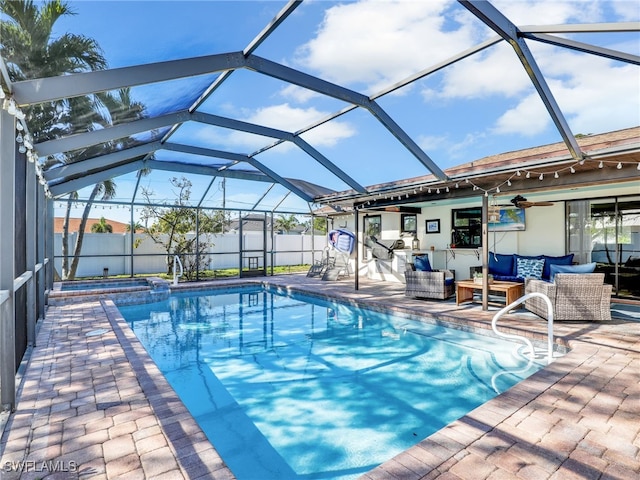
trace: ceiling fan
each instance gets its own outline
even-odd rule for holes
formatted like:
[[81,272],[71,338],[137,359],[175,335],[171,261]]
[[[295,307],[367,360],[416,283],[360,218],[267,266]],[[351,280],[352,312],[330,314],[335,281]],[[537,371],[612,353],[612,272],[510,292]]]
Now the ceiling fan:
[[517,208],[528,208],[532,206],[551,206],[555,203],[547,201],[535,202],[529,201],[525,198],[520,195],[518,195],[513,198],[509,201]]

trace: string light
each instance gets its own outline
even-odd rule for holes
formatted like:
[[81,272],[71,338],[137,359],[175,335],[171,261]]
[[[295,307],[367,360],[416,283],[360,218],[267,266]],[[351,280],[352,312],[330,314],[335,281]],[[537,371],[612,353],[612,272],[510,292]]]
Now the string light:
[[16,108],[15,101],[12,99],[10,99],[8,103],[7,110],[7,112],[11,115],[16,115]]
[[[460,188],[460,183],[469,184],[472,186],[474,191],[478,190],[483,191],[485,196],[494,191],[497,194],[505,193],[500,189],[505,184],[510,187],[513,185],[512,180],[515,176],[524,176],[528,179],[534,175],[540,181],[544,181],[546,175],[552,176],[555,179],[559,179],[561,172],[568,171],[572,174],[576,173],[576,166],[584,163],[585,158],[573,164],[557,170],[544,172],[524,169],[513,172],[510,177],[493,187],[484,188],[477,185],[468,178],[460,179],[451,184],[444,184],[433,188],[436,194],[440,195],[442,189],[448,194],[452,188]],[[396,200],[395,196],[396,194],[398,202],[404,199],[409,199],[412,194],[417,196],[418,190],[421,192],[426,190],[427,194],[432,194],[432,187],[420,185],[419,187],[413,188],[409,191],[395,193],[389,197],[388,195],[384,195],[384,199]],[[598,168],[604,168],[605,163],[615,165],[617,169],[623,169],[625,164],[631,164],[631,162],[608,162],[601,159],[598,164]],[[30,151],[27,152],[29,161],[35,161],[37,155],[31,152],[32,145],[27,142],[28,135],[24,135],[23,140],[26,147]],[[383,194],[380,192],[371,194],[379,199],[382,199]],[[637,170],[640,171],[640,161],[636,166]],[[365,208],[365,203],[356,208]],[[366,206],[371,203],[367,201]]]

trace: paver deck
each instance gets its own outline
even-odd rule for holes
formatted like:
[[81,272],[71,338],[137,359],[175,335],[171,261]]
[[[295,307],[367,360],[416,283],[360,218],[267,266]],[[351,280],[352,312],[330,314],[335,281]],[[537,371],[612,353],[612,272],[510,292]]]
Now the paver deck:
[[[10,416],[0,443],[0,479],[47,479],[227,479],[233,476],[111,303],[94,301],[48,308],[23,375],[16,412]],[[570,322],[556,324],[556,342],[571,347],[571,351],[541,371],[366,474],[362,479],[625,479],[640,478],[640,321],[615,320],[606,323]],[[294,288],[308,288],[316,294],[352,299],[375,307],[417,312],[453,323],[488,329],[495,309],[485,312],[478,306],[405,298],[401,284],[361,282],[357,292],[351,279],[329,283],[296,274],[267,278],[271,282]],[[511,330],[539,340],[545,339],[547,323],[529,313],[508,314],[503,322]]]

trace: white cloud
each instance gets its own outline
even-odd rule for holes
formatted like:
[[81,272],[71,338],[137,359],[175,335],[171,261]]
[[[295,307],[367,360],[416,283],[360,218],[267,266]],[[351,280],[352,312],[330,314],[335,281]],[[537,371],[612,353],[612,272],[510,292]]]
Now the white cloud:
[[417,143],[423,151],[427,152],[437,150],[447,146],[448,141],[447,137],[443,135],[439,136],[431,135],[422,135],[417,137]]
[[590,23],[603,21],[602,2],[591,0],[564,1],[558,0],[496,0],[492,2],[511,22],[517,25],[550,25],[568,23]]
[[[314,108],[295,108],[287,103],[260,108],[241,119],[246,122],[292,133],[296,132],[300,127],[309,125],[329,115],[329,112],[321,112]],[[264,147],[277,140],[243,132],[219,129],[215,131],[208,127],[204,127],[193,133],[192,137],[209,146],[224,145],[227,150],[244,153],[249,153],[254,150]],[[334,146],[339,140],[353,136],[355,132],[354,127],[346,121],[334,120],[304,134],[304,138],[316,148]],[[287,142],[278,148],[296,148]]]
[[481,140],[486,138],[486,132],[470,132],[465,135],[462,141],[457,141],[450,146],[447,151],[450,158],[452,159],[459,158],[463,156],[475,145]]
[[497,95],[508,97],[519,95],[522,91],[530,86],[530,82],[524,70],[513,49],[504,43],[495,46],[485,53],[477,54],[447,68],[444,74],[443,84],[439,95],[445,98],[476,98]]
[[621,21],[637,21],[640,16],[640,7],[637,0],[619,0],[612,2],[612,7],[615,12],[619,16]]
[[509,134],[518,134],[526,136],[533,136],[542,133],[547,127],[551,121],[542,101],[536,92],[521,99],[516,107],[509,110],[500,117],[492,129],[493,133],[506,135]]
[[434,64],[472,45],[470,30],[457,25],[458,31],[445,31],[445,18],[443,14],[451,6],[449,1],[392,1],[366,0],[361,2],[341,4],[328,9],[323,22],[316,36],[297,51],[297,63],[318,73],[320,77],[342,84],[363,84],[366,90],[373,93]]
[[[573,133],[599,133],[640,125],[640,72],[636,66],[564,50],[555,51],[554,55],[541,56],[539,64],[551,92],[564,115]],[[551,120],[538,95],[535,91],[521,100],[516,107],[509,110],[499,118],[494,127],[494,132],[504,134],[519,133],[523,135],[532,135],[541,132],[551,124]]]
[[297,86],[296,85],[291,84],[281,89],[280,94],[283,98],[290,99],[298,103],[305,103],[314,98],[317,98],[321,96],[320,94],[311,90]]

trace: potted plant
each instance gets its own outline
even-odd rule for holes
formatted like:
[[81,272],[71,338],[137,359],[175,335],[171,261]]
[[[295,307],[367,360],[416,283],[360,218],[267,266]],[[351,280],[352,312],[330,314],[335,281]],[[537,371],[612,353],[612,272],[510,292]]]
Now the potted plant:
[[[483,277],[482,272],[474,272],[473,275],[473,279],[474,283],[482,285],[483,281]],[[493,283],[493,275],[488,273],[487,278],[487,283],[489,284]]]

